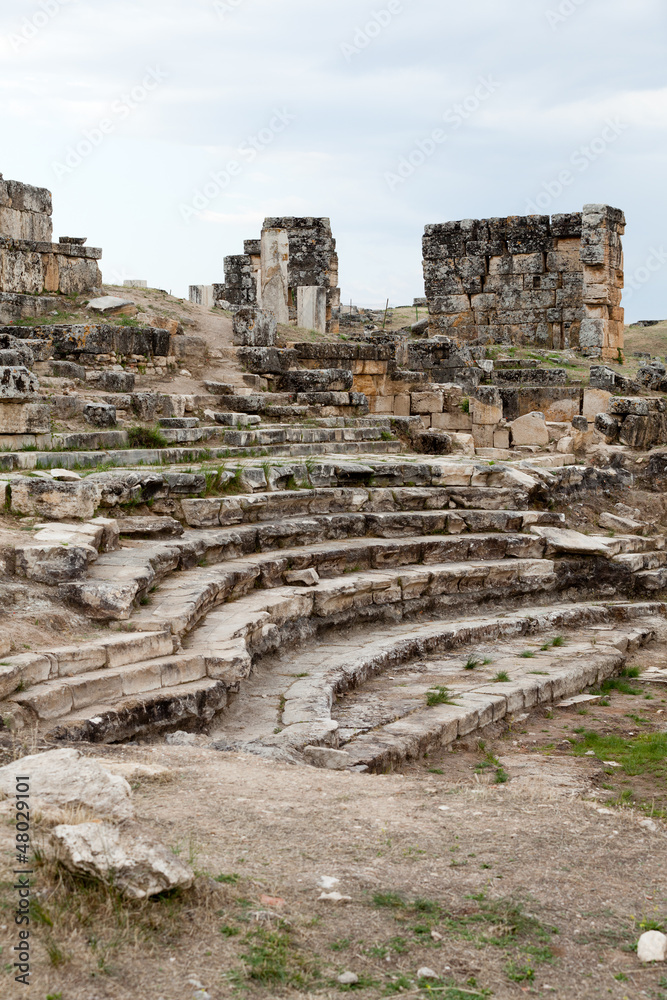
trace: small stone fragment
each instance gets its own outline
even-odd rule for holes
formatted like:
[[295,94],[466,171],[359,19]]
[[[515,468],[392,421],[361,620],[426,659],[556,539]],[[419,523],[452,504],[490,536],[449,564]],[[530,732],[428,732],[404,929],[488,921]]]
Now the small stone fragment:
[[419,979],[438,979],[439,977],[437,973],[428,967],[423,967],[418,970],[417,975]]
[[637,952],[639,960],[645,963],[654,962],[663,962],[667,961],[667,935],[654,930],[642,934],[638,943]]
[[354,973],[349,970],[338,977],[338,982],[344,985],[356,985],[359,981],[359,977]]

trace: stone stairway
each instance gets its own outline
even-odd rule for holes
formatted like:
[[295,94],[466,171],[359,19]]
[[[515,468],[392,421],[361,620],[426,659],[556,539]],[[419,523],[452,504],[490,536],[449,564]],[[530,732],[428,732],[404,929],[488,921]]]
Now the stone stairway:
[[414,622],[329,633],[295,652],[286,650],[260,661],[239,696],[209,730],[219,750],[236,749],[285,760],[307,760],[325,767],[381,770],[451,743],[490,724],[540,706],[553,705],[621,671],[628,654],[667,632],[665,604],[611,602],[544,606],[496,615],[474,616],[448,621]]
[[[163,517],[142,532],[141,517],[118,522],[122,548],[99,553],[77,580],[59,584],[58,593],[93,618],[124,623],[127,658],[110,659],[104,642],[68,650],[50,650],[6,659],[0,667],[0,692],[17,725],[35,724],[59,735],[94,740],[127,738],[138,732],[210,721],[228,702],[262,657],[313,643],[336,630],[363,627],[372,632],[394,622],[412,622],[424,615],[454,618],[493,601],[509,608],[530,600],[533,605],[565,599],[576,591],[578,598],[621,598],[664,588],[667,575],[665,539],[658,536],[587,536],[565,529],[563,516],[526,509],[494,510],[518,491],[496,485],[493,470],[487,470],[485,485],[418,488],[341,487],[183,500],[189,520],[215,526],[185,529],[179,538]],[[158,643],[158,651],[147,655],[143,636]],[[171,531],[171,537],[154,539],[152,531]]]

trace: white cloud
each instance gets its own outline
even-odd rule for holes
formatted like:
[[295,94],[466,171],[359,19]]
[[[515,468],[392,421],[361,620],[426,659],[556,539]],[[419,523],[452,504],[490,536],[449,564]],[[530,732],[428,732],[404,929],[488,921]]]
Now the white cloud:
[[[396,302],[421,294],[421,235],[426,222],[518,213],[582,143],[592,140],[610,116],[627,121],[630,128],[569,187],[552,211],[576,210],[586,201],[608,201],[627,210],[626,262],[629,270],[641,264],[667,227],[661,198],[667,145],[667,98],[663,78],[667,9],[660,0],[584,0],[565,21],[552,29],[545,14],[562,0],[402,0],[401,10],[348,62],[341,50],[390,0],[237,0],[221,16],[210,0],[67,0],[33,37],[17,48],[11,41],[41,7],[61,0],[27,0],[0,9],[0,119],[3,174],[53,188],[57,230],[77,230],[104,248],[103,264],[109,272],[130,270],[156,284],[185,293],[189,283],[222,280],[222,257],[242,250],[242,239],[255,237],[266,214],[330,215],[339,246],[344,300],[383,302],[387,294]],[[494,76],[502,86],[404,183],[391,193],[383,175],[442,123],[443,113],[472,94],[480,78]],[[156,65],[169,77],[124,120],[69,178],[54,179],[52,162],[98,122]],[[187,226],[178,207],[268,124],[277,108],[296,118]],[[660,275],[632,297],[633,317],[667,315]]]

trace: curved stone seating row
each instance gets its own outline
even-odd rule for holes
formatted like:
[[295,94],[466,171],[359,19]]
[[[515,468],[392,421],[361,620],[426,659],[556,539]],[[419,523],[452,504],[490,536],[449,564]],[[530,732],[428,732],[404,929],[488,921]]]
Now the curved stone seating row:
[[[494,616],[361,630],[340,637],[330,633],[300,650],[272,660],[271,668],[245,684],[242,696],[216,723],[213,732],[218,749],[238,749],[289,760],[313,760],[329,768],[362,767],[378,771],[445,745],[501,719],[570,697],[620,671],[628,654],[666,630],[667,607],[661,603],[632,604],[608,602],[540,607]],[[427,694],[445,686],[452,703],[427,706]],[[317,746],[345,752],[313,754]],[[502,671],[510,680],[493,680]]]

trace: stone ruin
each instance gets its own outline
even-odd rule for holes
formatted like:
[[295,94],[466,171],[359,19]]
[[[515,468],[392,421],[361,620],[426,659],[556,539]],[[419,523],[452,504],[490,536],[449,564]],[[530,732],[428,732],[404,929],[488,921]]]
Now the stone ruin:
[[424,274],[432,335],[446,335],[465,343],[523,345],[559,349],[575,348],[590,356],[616,361],[624,344],[624,311],[621,306],[623,282],[623,255],[621,238],[625,229],[624,213],[608,206],[588,204],[581,213],[458,221],[426,226],[423,242]]
[[[196,344],[182,331],[103,324],[0,326],[0,501],[22,524],[0,553],[2,584],[26,597],[38,586],[41,601],[111,628],[68,646],[46,638],[39,648],[18,651],[0,634],[0,716],[15,730],[32,730],[54,741],[110,742],[161,735],[316,766],[377,772],[541,706],[555,706],[624,669],[625,651],[651,641],[667,616],[667,541],[640,512],[631,490],[665,491],[667,452],[629,453],[667,440],[667,408],[651,393],[666,391],[667,370],[653,362],[628,381],[606,365],[622,345],[620,212],[589,206],[579,215],[453,223],[426,228],[425,262],[430,321],[398,332],[359,330],[353,339],[278,344],[278,323],[334,332],[338,299],[336,254],[328,219],[270,219],[242,257],[227,258],[225,285],[192,287],[198,302],[231,306],[237,370],[229,382],[205,377],[189,394],[165,391],[165,382]],[[28,195],[6,194],[2,292],[24,298],[38,317],[44,282],[16,292],[21,269],[58,267],[59,281],[98,282],[97,259],[70,239],[67,253],[50,244],[49,194]],[[500,357],[488,346],[525,343],[599,355],[587,387],[564,364]],[[229,721],[228,702],[248,698],[248,678],[269,656],[272,695],[253,707],[253,739]],[[590,535],[572,529],[568,512],[593,498],[605,507]],[[432,707],[427,693],[444,675],[452,700]],[[413,684],[396,691],[391,673],[418,664]],[[160,391],[143,391],[141,379],[160,374]],[[68,380],[41,390],[37,376]],[[149,431],[148,445],[134,441],[134,430]],[[535,643],[535,659],[521,659],[528,643]],[[290,669],[272,669],[283,656]]]
[[213,285],[215,304],[233,307],[256,307],[273,313],[278,323],[296,322],[296,326],[323,332],[338,332],[338,316],[340,304],[340,291],[338,287],[338,257],[329,219],[308,217],[265,218],[260,239],[244,241],[244,255],[225,257],[225,283]]
[[86,239],[79,237],[61,237],[58,243],[52,243],[52,200],[50,191],[14,181],[5,181],[0,173],[0,323],[9,323],[35,315],[44,315],[58,308],[58,296],[93,292],[101,288],[102,279],[98,264],[103,251],[85,246]]

